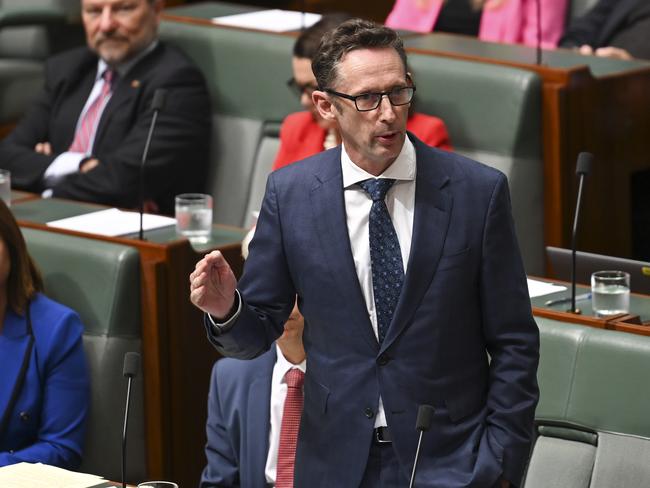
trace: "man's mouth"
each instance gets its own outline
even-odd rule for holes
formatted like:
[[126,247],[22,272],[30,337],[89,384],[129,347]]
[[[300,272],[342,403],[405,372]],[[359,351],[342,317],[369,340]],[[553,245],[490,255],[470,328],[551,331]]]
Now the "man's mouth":
[[390,132],[385,132],[377,135],[376,138],[382,143],[386,144],[394,142],[397,138],[400,132],[396,131],[392,131]]

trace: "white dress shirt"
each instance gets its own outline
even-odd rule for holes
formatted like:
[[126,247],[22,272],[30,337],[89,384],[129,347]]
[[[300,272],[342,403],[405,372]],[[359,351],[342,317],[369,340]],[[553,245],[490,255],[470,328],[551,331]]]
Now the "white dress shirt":
[[265,469],[266,482],[274,486],[276,477],[280,432],[283,414],[284,405],[287,393],[287,385],[284,377],[289,370],[294,368],[299,369],[304,373],[306,372],[306,360],[296,365],[292,364],[285,358],[280,349],[276,343],[276,350],[277,358],[273,370],[271,385],[270,410],[269,447]]
[[[375,177],[359,167],[350,159],[343,143],[341,158],[345,205],[348,231],[357,274],[375,336],[378,337],[378,329],[373,290],[369,238],[369,215],[373,199],[356,183]],[[396,180],[393,186],[388,190],[385,200],[387,208],[396,231],[401,250],[403,264],[405,274],[410,254],[413,224],[415,200],[416,155],[414,146],[407,137],[398,158],[377,178],[388,178]],[[380,398],[374,427],[379,427],[387,425],[382,399]]]

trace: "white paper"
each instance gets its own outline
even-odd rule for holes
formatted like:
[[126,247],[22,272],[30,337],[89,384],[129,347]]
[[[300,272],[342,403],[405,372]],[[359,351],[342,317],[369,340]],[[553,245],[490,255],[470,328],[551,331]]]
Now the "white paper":
[[276,9],[272,9],[212,18],[212,22],[217,24],[245,28],[277,32],[294,31],[309,27],[317,22],[321,18],[321,14],[307,13]]
[[38,463],[32,464],[24,462],[3,467],[0,468],[0,487],[5,488],[88,488],[106,484],[102,477],[69,471],[64,469]]
[[[116,208],[113,208],[48,222],[48,226],[65,229],[108,236],[118,236],[135,233],[139,232],[140,224],[140,216],[138,212],[123,211]],[[175,225],[176,221],[174,218],[149,214],[144,214],[143,223],[143,228],[145,231],[163,227]]]
[[533,298],[550,294],[566,290],[567,288],[564,286],[542,281],[527,279],[529,294],[530,298]]

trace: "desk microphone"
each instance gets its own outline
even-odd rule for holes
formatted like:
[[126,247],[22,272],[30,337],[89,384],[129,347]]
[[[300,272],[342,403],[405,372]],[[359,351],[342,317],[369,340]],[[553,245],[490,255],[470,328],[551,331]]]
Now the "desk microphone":
[[576,309],[576,247],[577,231],[580,211],[582,198],[583,188],[586,177],[590,172],[593,160],[593,154],[586,152],[580,152],[577,159],[576,170],[579,180],[578,192],[572,232],[572,265],[571,284],[572,288],[571,295],[571,309],[567,311],[571,313],[579,314],[580,310]]
[[145,191],[145,165],[148,154],[151,141],[159,112],[162,110],[165,104],[167,90],[163,88],[158,88],[154,93],[151,108],[153,112],[153,115],[145,145],[142,157],[140,169],[139,202],[140,223],[139,230],[139,240],[143,240],[143,220]]
[[121,467],[122,481],[122,488],[126,488],[125,475],[126,477],[126,443],[127,435],[128,417],[130,405],[130,397],[132,381],[135,376],[137,376],[140,362],[140,355],[135,352],[127,352],[124,357],[123,374],[128,380],[123,428],[122,439],[122,463]]
[[416,428],[420,433],[411,476],[409,486],[409,488],[413,488],[416,472],[417,465],[419,458],[421,445],[423,437],[423,433],[429,430],[435,410],[431,405],[419,405],[416,423]]

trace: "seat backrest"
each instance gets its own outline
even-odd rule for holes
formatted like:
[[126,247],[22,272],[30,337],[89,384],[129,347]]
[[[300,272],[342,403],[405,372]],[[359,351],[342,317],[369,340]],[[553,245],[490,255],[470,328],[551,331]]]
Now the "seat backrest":
[[208,186],[215,200],[214,220],[219,223],[242,226],[249,222],[248,203],[258,150],[266,122],[280,122],[290,113],[301,109],[298,100],[287,88],[285,81],[291,77],[291,55],[294,39],[288,36],[168,21],[162,21],[160,32],[163,40],[180,48],[196,62],[206,78],[212,101],[213,119],[213,132],[211,144],[211,163]]
[[42,63],[34,60],[0,59],[0,125],[14,122],[20,118],[29,108],[42,88],[44,76]]
[[[30,253],[43,273],[46,294],[53,299],[77,311],[84,325],[83,340],[91,377],[91,405],[81,471],[97,474],[113,480],[121,480],[121,439],[126,381],[122,374],[123,358],[127,351],[141,351],[140,268],[139,254],[136,248],[98,240],[88,239],[51,232],[22,228]],[[128,449],[127,480],[141,480],[146,478],[142,374],[135,379],[132,391]]]
[[540,401],[536,414],[540,435],[535,444],[526,479],[526,488],[580,487],[597,488],[616,487],[629,488],[645,486],[650,478],[650,463],[646,462],[650,454],[650,391],[648,387],[647,372],[650,368],[650,337],[600,329],[537,318],[540,329],[541,344],[538,377],[540,388]]
[[527,274],[542,274],[544,254],[543,243],[543,164],[541,142],[541,82],[539,76],[531,71],[495,65],[410,53],[409,62],[417,89],[414,110],[439,116],[446,124],[455,151],[501,170],[508,177],[516,230]]

